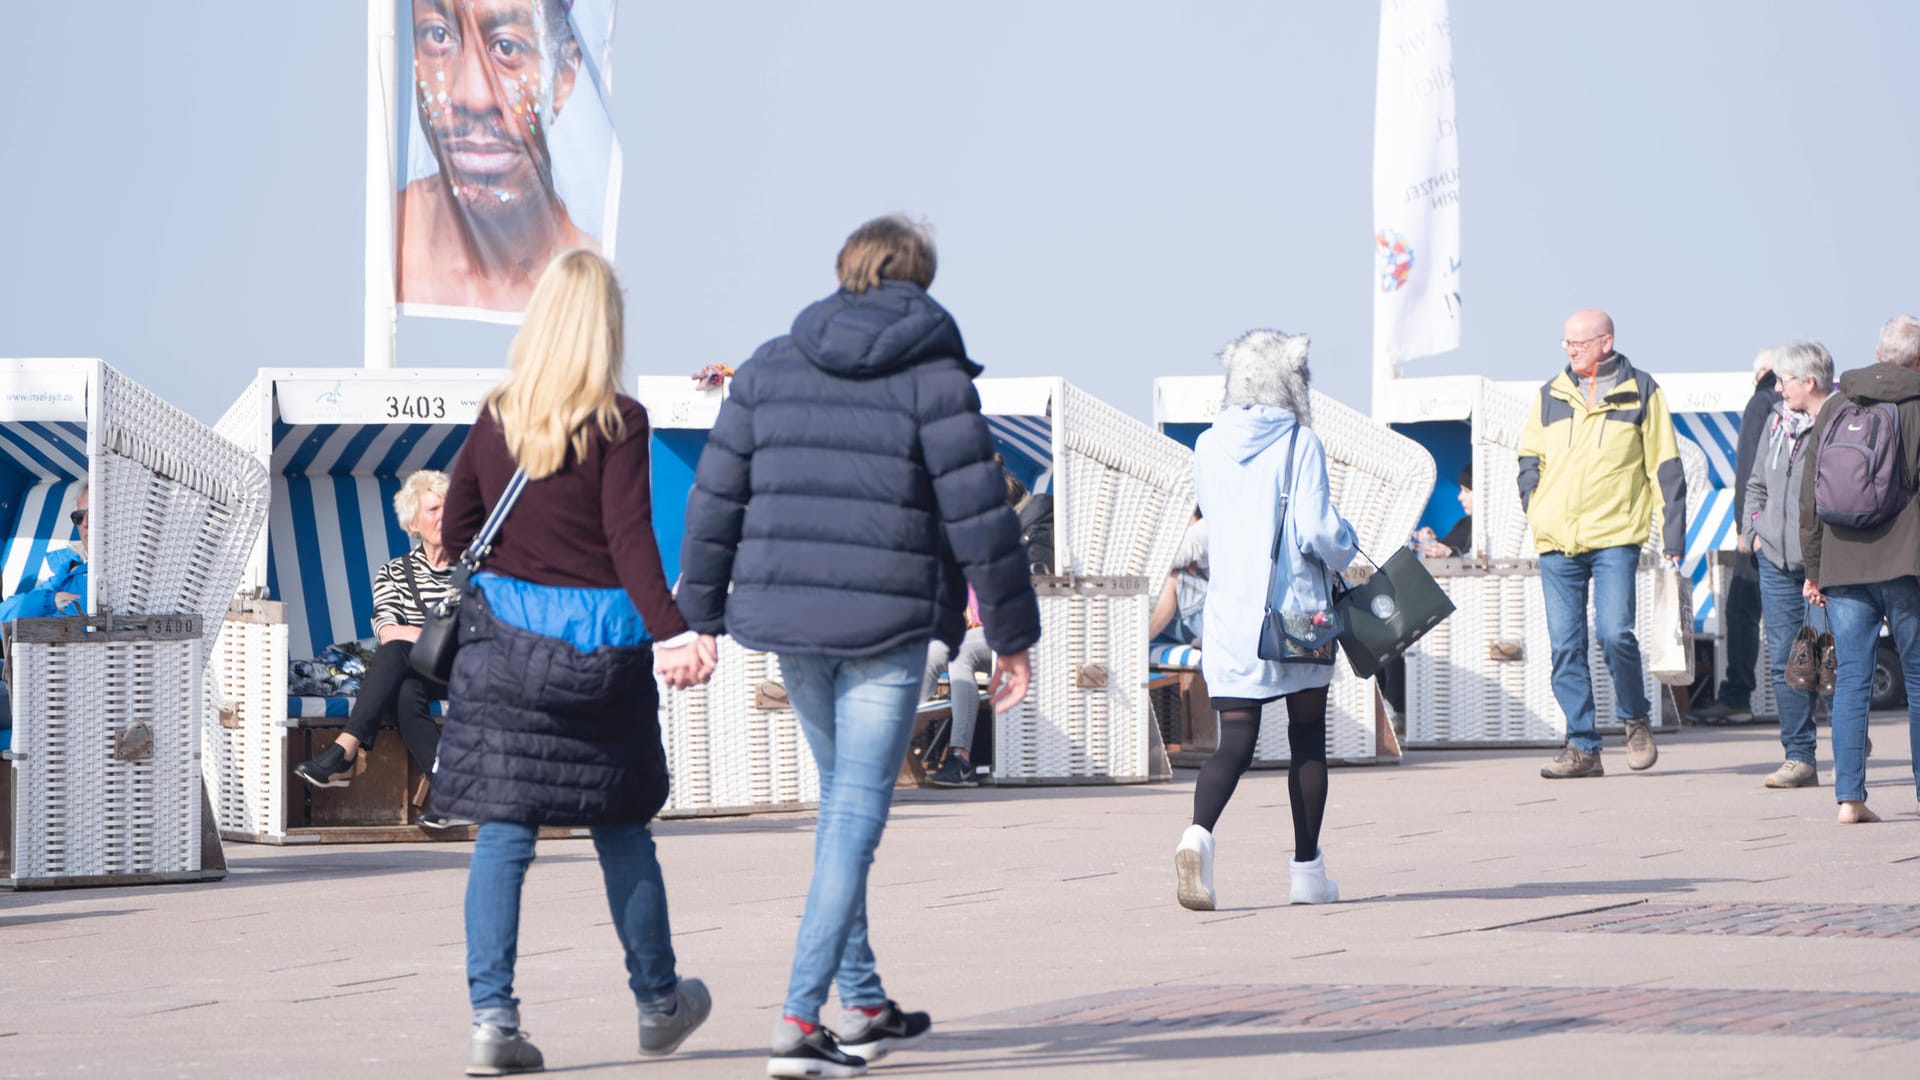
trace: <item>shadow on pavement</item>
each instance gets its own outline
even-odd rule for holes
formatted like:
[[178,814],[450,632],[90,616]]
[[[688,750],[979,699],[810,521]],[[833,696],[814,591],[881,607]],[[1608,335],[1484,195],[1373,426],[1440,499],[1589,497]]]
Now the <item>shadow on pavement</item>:
[[[1169,1029],[1146,1017],[1138,1022],[953,1031],[936,1037],[913,1054],[915,1074],[958,1074],[1098,1065],[1122,1066],[1155,1061],[1195,1061],[1265,1056],[1280,1053],[1329,1053],[1464,1046],[1572,1031],[1591,1024],[1575,1016],[1497,1027],[1295,1029],[1266,1032],[1194,1032],[1194,1028],[1217,1029],[1261,1020],[1265,1014],[1228,1011],[1198,1020],[1181,1020],[1179,1030],[1192,1033],[1173,1038],[1159,1037]],[[918,1060],[919,1055],[956,1054],[965,1059],[956,1061]]]

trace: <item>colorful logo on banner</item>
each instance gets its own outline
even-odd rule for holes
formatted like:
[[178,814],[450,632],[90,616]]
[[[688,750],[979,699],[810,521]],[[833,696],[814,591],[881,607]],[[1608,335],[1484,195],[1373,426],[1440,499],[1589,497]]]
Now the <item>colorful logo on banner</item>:
[[1379,277],[1379,285],[1381,293],[1391,293],[1405,286],[1414,263],[1414,252],[1404,236],[1389,228],[1382,228],[1375,236]]
[[621,160],[607,85],[616,0],[486,0],[454,4],[438,0],[399,0],[399,85],[406,88],[400,120],[400,169],[396,224],[397,299],[404,313],[518,322],[536,281],[554,254],[581,245],[613,257]]

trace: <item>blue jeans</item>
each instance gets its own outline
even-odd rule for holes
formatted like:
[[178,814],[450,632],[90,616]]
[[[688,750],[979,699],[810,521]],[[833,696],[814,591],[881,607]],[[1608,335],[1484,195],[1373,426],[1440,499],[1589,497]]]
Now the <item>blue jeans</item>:
[[1834,794],[1838,802],[1865,800],[1865,740],[1879,627],[1884,618],[1890,629],[1907,681],[1910,748],[1916,767],[1916,793],[1920,795],[1920,688],[1920,613],[1920,579],[1910,576],[1873,584],[1832,586],[1825,591],[1837,662],[1836,687],[1831,709],[1831,740],[1835,762]]
[[1635,633],[1637,547],[1620,546],[1574,555],[1552,552],[1541,554],[1539,562],[1551,647],[1553,692],[1567,720],[1568,743],[1587,753],[1597,752],[1602,744],[1596,730],[1596,705],[1588,656],[1589,642],[1587,616],[1588,590],[1592,583],[1594,623],[1612,679],[1617,720],[1642,719],[1649,715],[1641,656]]
[[887,1000],[869,941],[866,898],[868,873],[888,816],[894,788],[909,740],[929,647],[923,643],[860,659],[781,655],[779,660],[788,695],[819,768],[820,794],[813,875],[795,949],[784,1015],[811,1023],[817,1022],[830,985],[837,982],[842,1007],[883,1005]]
[[[535,855],[536,825],[487,821],[480,825],[471,860],[465,906],[468,975],[474,1022],[518,1026],[518,1000],[512,992],[523,881]],[[625,952],[630,985],[642,1013],[670,1013],[675,1007],[676,974],[664,884],[651,833],[645,823],[593,827],[591,832],[601,868],[613,924]]]
[[1779,717],[1780,737],[1787,760],[1814,765],[1816,761],[1816,732],[1813,717],[1814,692],[1793,689],[1785,682],[1784,671],[1794,639],[1806,624],[1811,614],[1802,592],[1804,573],[1780,569],[1763,553],[1759,558],[1759,586],[1768,649],[1770,678]]

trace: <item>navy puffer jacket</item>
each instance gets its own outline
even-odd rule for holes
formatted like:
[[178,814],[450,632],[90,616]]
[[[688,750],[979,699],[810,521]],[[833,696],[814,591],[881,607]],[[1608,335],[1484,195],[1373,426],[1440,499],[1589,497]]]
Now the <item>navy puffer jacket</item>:
[[920,288],[891,280],[861,295],[842,291],[804,309],[787,335],[769,342],[738,370],[702,455],[689,505],[677,605],[691,627],[707,634],[728,634],[755,651],[854,658],[933,638],[955,645],[964,633],[965,586],[973,585],[990,647],[999,654],[1027,650],[1040,636],[1038,608],[1015,515],[1005,504],[1004,480],[972,380],[982,370],[968,359],[953,318]]

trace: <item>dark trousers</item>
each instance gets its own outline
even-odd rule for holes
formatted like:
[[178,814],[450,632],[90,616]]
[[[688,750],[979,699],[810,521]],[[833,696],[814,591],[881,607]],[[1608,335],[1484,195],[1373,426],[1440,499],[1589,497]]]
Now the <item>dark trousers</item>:
[[1749,708],[1756,683],[1756,671],[1759,655],[1759,637],[1762,609],[1758,574],[1751,555],[1735,555],[1739,565],[1728,576],[1723,614],[1724,646],[1726,650],[1726,672],[1718,690],[1718,701],[1726,706]]
[[430,715],[430,702],[446,697],[447,687],[415,673],[410,666],[411,642],[395,640],[379,645],[362,678],[360,689],[344,730],[358,739],[363,749],[373,749],[381,724],[390,718],[395,722],[409,752],[425,773],[432,773],[440,736],[439,726]]

